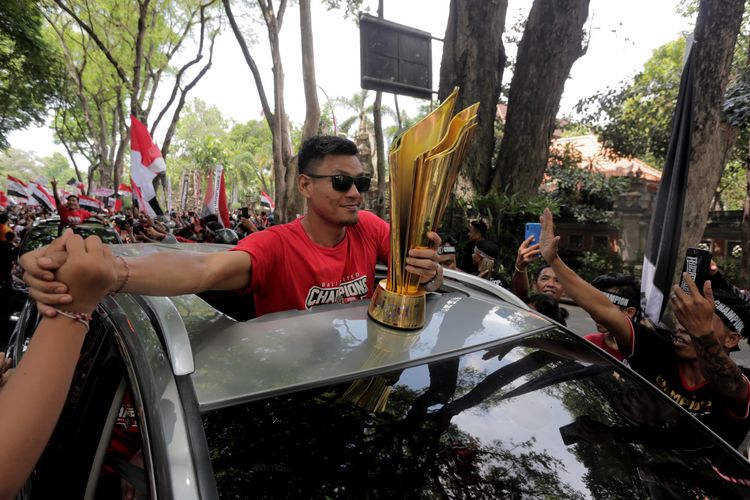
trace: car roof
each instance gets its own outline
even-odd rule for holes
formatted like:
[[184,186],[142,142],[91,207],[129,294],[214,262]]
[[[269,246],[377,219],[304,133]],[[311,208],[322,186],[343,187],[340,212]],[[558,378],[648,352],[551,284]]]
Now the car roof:
[[[462,281],[464,273],[446,273],[452,277],[446,281],[447,294],[428,294],[425,327],[415,331],[394,330],[377,323],[367,317],[368,301],[326,305],[306,311],[288,311],[266,315],[246,322],[237,322],[215,309],[196,295],[185,295],[168,298],[148,298],[148,303],[159,320],[170,359],[177,374],[190,374],[202,412],[256,399],[416,365],[469,352],[504,339],[555,328],[556,324],[539,314],[510,302],[503,301],[479,288],[474,289]],[[112,249],[120,255],[141,255],[171,250],[209,252],[226,251],[232,246],[211,244],[126,244]]]

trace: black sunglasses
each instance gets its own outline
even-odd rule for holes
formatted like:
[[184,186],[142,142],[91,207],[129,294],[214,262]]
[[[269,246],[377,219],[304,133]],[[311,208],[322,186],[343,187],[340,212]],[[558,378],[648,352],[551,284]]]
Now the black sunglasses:
[[343,174],[327,175],[303,174],[309,177],[318,179],[323,178],[330,178],[331,180],[333,189],[342,192],[348,192],[353,183],[360,193],[366,192],[369,190],[371,182],[371,177],[365,176],[359,176],[355,177]]

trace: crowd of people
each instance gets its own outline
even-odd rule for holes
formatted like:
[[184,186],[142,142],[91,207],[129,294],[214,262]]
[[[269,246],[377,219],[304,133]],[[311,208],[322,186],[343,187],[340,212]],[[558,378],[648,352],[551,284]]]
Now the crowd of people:
[[[375,285],[375,264],[390,262],[389,224],[371,213],[358,210],[371,183],[361,167],[354,143],[338,137],[316,136],[302,144],[299,153],[297,187],[307,203],[307,213],[289,224],[271,225],[264,213],[234,212],[230,229],[211,216],[201,218],[190,211],[153,219],[137,213],[114,214],[110,219],[125,241],[153,241],[226,242],[235,244],[233,251],[213,253],[185,252],[162,252],[136,257],[116,257],[94,237],[83,240],[67,233],[52,244],[21,256],[24,278],[45,319],[39,329],[69,331],[68,356],[57,358],[59,372],[42,369],[31,375],[34,362],[41,364],[62,335],[35,335],[23,360],[0,392],[0,405],[12,400],[26,408],[15,416],[36,433],[35,447],[23,450],[29,458],[12,464],[0,463],[0,484],[4,484],[3,475],[23,478],[33,468],[33,455],[40,451],[62,404],[61,397],[27,401],[21,396],[31,383],[43,387],[48,377],[60,385],[69,384],[76,350],[98,299],[105,293],[129,292],[157,296],[168,296],[210,290],[251,290],[257,316],[288,309],[308,309],[321,303],[344,302],[371,298]],[[470,222],[467,235],[469,242],[461,256],[457,254],[455,237],[428,233],[431,247],[410,249],[406,262],[407,271],[417,274],[428,293],[442,288],[444,268],[459,269],[507,287],[531,307],[564,325],[566,315],[559,302],[564,293],[590,314],[598,329],[586,338],[631,367],[736,447],[747,433],[750,384],[744,372],[729,355],[750,328],[750,306],[717,270],[701,291],[687,278],[690,294],[675,286],[669,300],[676,320],[671,332],[644,322],[640,313],[640,288],[634,276],[604,275],[590,284],[582,279],[559,256],[551,212],[544,210],[540,242],[529,238],[519,245],[513,275],[509,282],[496,274],[499,247],[487,239],[487,225],[479,220]],[[27,230],[36,209],[14,207],[0,222],[0,234]],[[88,218],[69,196],[65,216]],[[529,264],[542,257],[545,263],[533,281],[528,278]],[[15,457],[17,452],[6,446],[4,457]],[[333,293],[311,294],[323,288]],[[7,364],[0,359],[0,373]],[[8,424],[7,414],[0,423]]]

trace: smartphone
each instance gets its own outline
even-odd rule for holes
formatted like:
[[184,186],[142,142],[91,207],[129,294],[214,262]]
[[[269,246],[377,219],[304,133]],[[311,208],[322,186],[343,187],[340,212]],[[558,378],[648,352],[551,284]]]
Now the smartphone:
[[482,259],[481,263],[479,264],[479,268],[480,274],[485,271],[489,271],[490,276],[491,275],[494,268],[494,260],[492,259]]
[[532,245],[540,243],[541,223],[526,223],[525,228],[525,235],[524,240],[528,239],[529,237],[533,236],[533,240],[529,243]]
[[[688,273],[695,283],[699,291],[702,293],[704,283],[709,277],[709,273],[711,258],[711,252],[696,248],[688,248],[686,254],[683,266],[683,273]],[[687,293],[689,293],[689,289],[681,274],[680,287]]]
[[247,207],[242,207],[241,210],[241,217],[247,219],[249,218],[249,208]]

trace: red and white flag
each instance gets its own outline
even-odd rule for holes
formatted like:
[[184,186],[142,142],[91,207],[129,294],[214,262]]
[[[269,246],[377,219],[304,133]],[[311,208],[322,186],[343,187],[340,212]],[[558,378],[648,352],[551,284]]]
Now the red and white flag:
[[0,192],[0,207],[7,208],[9,201],[7,196],[5,192],[1,191]]
[[275,207],[275,205],[273,201],[269,195],[263,191],[261,191],[260,202],[263,205],[267,206],[270,210],[270,211],[274,211]]
[[138,204],[139,210],[145,213],[151,217],[155,217],[157,215],[152,207],[149,203],[145,201],[141,190],[131,177],[131,184],[132,188],[133,200]]
[[34,199],[37,204],[54,213],[57,209],[53,195],[39,182],[31,182],[29,187],[30,193],[29,199]]
[[28,185],[19,179],[8,174],[7,179],[7,195],[17,197],[22,203],[27,200],[29,195],[28,190]]
[[71,178],[67,183],[68,186],[77,190],[78,191],[73,193],[77,195],[79,194],[83,194],[85,191],[85,186],[83,182],[79,182],[76,178]]
[[90,212],[95,213],[100,213],[104,212],[104,207],[102,202],[94,198],[83,195],[79,195],[79,205],[84,209]]
[[215,214],[224,227],[230,227],[229,211],[227,206],[225,184],[223,170],[223,166],[217,166],[212,173],[209,174],[205,197],[203,205],[202,216],[204,217],[211,214]]
[[[159,215],[163,213],[156,198],[155,180],[160,176],[165,176],[166,165],[159,148],[154,143],[146,127],[136,117],[131,115],[131,180],[140,189],[141,197],[145,203],[149,204],[151,212]],[[144,207],[140,206],[141,211],[148,211]]]

